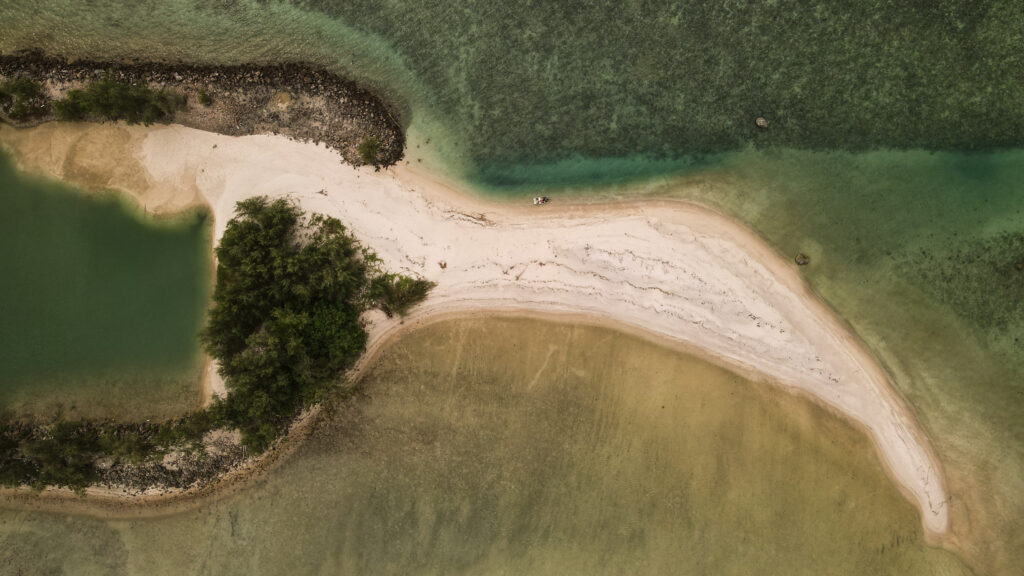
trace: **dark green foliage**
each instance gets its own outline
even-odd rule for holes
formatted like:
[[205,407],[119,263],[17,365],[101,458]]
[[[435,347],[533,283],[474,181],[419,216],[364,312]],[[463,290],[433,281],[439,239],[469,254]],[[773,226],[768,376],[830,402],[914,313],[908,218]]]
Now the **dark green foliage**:
[[156,445],[154,439],[159,428],[143,425],[128,425],[119,427],[111,426],[102,428],[99,432],[99,447],[103,453],[114,459],[131,462],[137,464],[141,463],[148,459],[154,452]]
[[412,305],[423,300],[434,285],[434,283],[421,279],[416,279],[401,275],[389,273],[381,273],[371,281],[368,297],[373,304],[383,310],[388,317],[398,314],[404,316]]
[[82,120],[88,115],[91,106],[87,99],[85,92],[78,90],[70,90],[66,94],[64,99],[55,101],[51,104],[56,116],[59,120],[70,121]]
[[0,485],[7,486],[16,486],[24,483],[33,476],[30,464],[21,457],[20,450],[21,441],[27,436],[26,430],[7,422],[0,422]]
[[220,362],[228,393],[207,410],[196,412],[174,421],[157,424],[95,423],[61,421],[34,427],[0,418],[0,483],[6,485],[65,486],[81,490],[99,479],[98,462],[142,464],[170,451],[199,449],[206,432],[221,428],[239,429],[245,445],[257,453],[267,447],[283,432],[302,408],[323,400],[324,394],[362,354],[367,338],[359,317],[367,304],[378,305],[389,314],[406,312],[410,306],[424,298],[433,283],[379,271],[377,257],[362,248],[338,220],[320,215],[306,216],[298,207],[284,200],[269,201],[261,197],[239,202],[216,251],[218,265],[214,304],[201,337],[208,352]]
[[41,84],[29,78],[15,78],[0,84],[0,93],[14,99],[27,100],[31,100],[43,96],[43,92]]
[[119,81],[112,72],[108,72],[103,79],[95,81],[88,85],[85,90],[70,90],[63,99],[53,102],[53,110],[60,120],[80,120],[90,117],[97,117],[113,120],[125,120],[128,124],[142,123],[147,125],[156,122],[172,118],[175,111],[185,104],[181,96],[165,90],[155,91],[142,82],[130,83]]
[[222,423],[214,412],[210,410],[205,410],[189,414],[180,419],[157,425],[153,435],[154,442],[158,446],[168,447],[175,446],[183,446],[197,448],[201,445],[204,434],[219,427]]
[[380,150],[380,142],[375,136],[369,136],[363,138],[357,147],[361,161],[365,164],[375,164]]
[[200,103],[204,106],[208,106],[212,104],[214,99],[210,96],[205,89],[200,89],[198,95],[198,99]]
[[34,469],[34,479],[33,486],[40,489],[48,485],[61,486],[80,489],[94,482],[97,476],[94,460],[100,453],[99,435],[95,427],[88,423],[61,421],[49,427],[47,434],[27,439],[21,443],[20,450],[22,457],[30,461]]
[[3,82],[0,86],[0,108],[11,118],[15,120],[24,120],[36,116],[42,115],[46,109],[46,96],[40,83],[28,78],[16,78]]
[[229,394],[216,408],[226,423],[241,430],[245,444],[258,451],[268,445],[303,407],[318,400],[322,392],[356,361],[365,344],[366,335],[359,320],[366,289],[372,284],[367,262],[372,260],[338,220],[317,215],[306,219],[299,208],[285,201],[254,198],[237,204],[236,217],[229,223],[217,251],[218,269],[213,309],[203,339],[210,354],[219,360]]

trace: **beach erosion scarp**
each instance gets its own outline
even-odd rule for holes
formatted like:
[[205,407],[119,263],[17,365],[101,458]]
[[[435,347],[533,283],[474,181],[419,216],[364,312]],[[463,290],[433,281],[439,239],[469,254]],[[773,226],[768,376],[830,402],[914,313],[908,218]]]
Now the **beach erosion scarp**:
[[[392,270],[426,278],[438,284],[427,300],[406,318],[368,317],[371,351],[403,327],[444,315],[497,311],[584,317],[661,338],[755,379],[764,380],[808,396],[864,428],[897,485],[918,508],[927,535],[941,539],[950,525],[940,466],[907,406],[889,385],[886,373],[846,325],[808,289],[795,269],[752,232],[735,221],[702,207],[675,202],[653,201],[586,205],[553,203],[542,207],[491,201],[467,194],[437,175],[409,163],[382,171],[345,165],[332,149],[276,136],[230,137],[178,126],[134,127],[107,125],[46,125],[22,131],[0,126],[0,142],[10,149],[21,167],[91,187],[120,190],[136,198],[149,212],[174,211],[191,202],[207,203],[214,214],[215,242],[220,237],[237,201],[257,195],[292,198],[306,210],[337,217]],[[81,146],[83,140],[117,143],[106,147]]]

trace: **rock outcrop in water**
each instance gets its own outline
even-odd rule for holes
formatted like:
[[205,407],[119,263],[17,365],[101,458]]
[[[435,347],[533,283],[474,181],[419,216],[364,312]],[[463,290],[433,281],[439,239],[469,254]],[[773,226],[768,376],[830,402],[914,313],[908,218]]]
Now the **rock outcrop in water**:
[[374,94],[335,74],[301,63],[264,66],[216,66],[158,63],[120,63],[80,60],[72,62],[34,52],[22,52],[14,55],[0,55],[0,82],[25,77],[42,85],[44,93],[33,99],[30,113],[17,117],[11,114],[10,106],[0,101],[0,120],[21,127],[56,119],[49,103],[73,89],[80,89],[110,73],[118,80],[129,83],[141,82],[156,90],[167,90],[183,95],[187,104],[167,120],[190,127],[228,135],[279,134],[300,140],[322,143],[340,152],[346,162],[356,165],[366,164],[358,149],[360,142],[373,138],[378,146],[374,166],[390,166],[402,158],[405,143],[402,128],[389,108]]

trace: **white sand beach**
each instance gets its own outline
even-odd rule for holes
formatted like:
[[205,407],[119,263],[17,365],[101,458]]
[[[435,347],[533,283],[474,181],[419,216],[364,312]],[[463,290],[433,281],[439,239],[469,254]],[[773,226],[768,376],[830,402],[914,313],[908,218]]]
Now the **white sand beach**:
[[[220,237],[237,201],[255,195],[292,197],[305,209],[337,217],[392,270],[424,277],[438,283],[432,294],[405,319],[405,326],[447,314],[496,311],[580,315],[651,334],[707,356],[745,375],[805,393],[864,427],[895,482],[918,508],[926,531],[935,538],[948,531],[948,511],[940,467],[908,408],[890,386],[884,371],[844,323],[806,287],[794,264],[777,255],[763,240],[733,220],[700,206],[664,201],[582,205],[554,202],[544,207],[487,201],[456,189],[411,163],[384,171],[347,166],[333,150],[274,136],[227,137],[177,126],[144,128],[107,125],[46,125],[22,132],[0,126],[0,141],[11,150],[22,167],[95,188],[114,188],[134,195],[149,213],[175,211],[197,202],[209,203],[215,218],[215,239]],[[372,349],[404,325],[379,313],[368,318]]]

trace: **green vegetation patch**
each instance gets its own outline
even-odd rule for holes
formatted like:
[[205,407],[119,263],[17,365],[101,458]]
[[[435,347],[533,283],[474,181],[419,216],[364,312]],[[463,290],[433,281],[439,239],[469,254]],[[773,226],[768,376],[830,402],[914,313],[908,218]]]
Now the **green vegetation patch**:
[[429,291],[434,286],[431,282],[421,279],[411,278],[403,275],[388,273],[382,273],[373,278],[370,283],[368,294],[372,303],[383,311],[389,318],[396,314],[404,316],[413,305],[424,299]]
[[60,120],[75,121],[93,118],[101,118],[111,120],[123,120],[130,124],[142,123],[147,125],[173,118],[175,111],[185,106],[185,99],[179,94],[166,90],[153,90],[143,82],[128,83],[119,80],[111,70],[102,79],[92,82],[83,90],[69,90],[64,98],[53,102],[53,111]]
[[366,334],[359,320],[377,257],[363,249],[338,220],[317,215],[305,219],[300,209],[282,199],[270,203],[262,197],[239,202],[235,219],[229,223],[217,251],[218,268],[214,307],[202,339],[211,355],[219,361],[230,395],[213,407],[219,419],[242,431],[245,444],[257,450],[268,446],[302,407],[317,401],[321,393],[355,362],[365,346]]
[[13,78],[0,83],[0,110],[10,118],[14,120],[25,120],[44,115],[47,110],[48,99],[41,84],[29,78]]
[[138,424],[57,420],[40,426],[7,419],[0,421],[0,483],[5,485],[66,486],[79,490],[99,480],[105,468],[151,462],[173,452],[202,451],[204,434],[216,429],[240,430],[244,446],[257,453],[269,447],[288,427],[301,410],[323,399],[361,355],[368,337],[359,316],[373,305],[389,314],[402,314],[426,296],[433,283],[383,271],[376,255],[361,246],[339,220],[318,214],[309,216],[291,202],[257,197],[239,203],[216,252],[218,265],[214,304],[201,338],[209,354],[219,362],[228,393],[209,408],[170,422]]
[[361,161],[365,164],[376,164],[380,148],[380,143],[378,139],[372,135],[368,137],[364,137],[357,146]]

